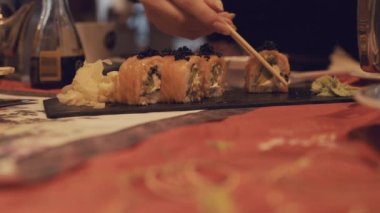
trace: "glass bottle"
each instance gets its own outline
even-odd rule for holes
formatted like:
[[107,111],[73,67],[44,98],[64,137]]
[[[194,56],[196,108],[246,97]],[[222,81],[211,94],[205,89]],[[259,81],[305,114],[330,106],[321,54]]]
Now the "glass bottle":
[[77,69],[83,64],[84,59],[84,52],[68,6],[67,0],[42,0],[43,6],[42,11],[33,42],[30,76],[32,87],[48,89],[53,88],[60,88],[71,83],[75,75]]

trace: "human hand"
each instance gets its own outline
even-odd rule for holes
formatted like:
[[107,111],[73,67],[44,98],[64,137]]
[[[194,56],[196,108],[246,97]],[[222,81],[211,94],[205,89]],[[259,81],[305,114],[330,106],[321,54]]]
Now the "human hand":
[[193,39],[216,32],[228,35],[228,30],[225,24],[233,25],[232,20],[234,18],[234,14],[224,11],[221,0],[141,0],[141,1],[145,8],[147,16],[151,23],[155,25],[160,30],[168,34]]

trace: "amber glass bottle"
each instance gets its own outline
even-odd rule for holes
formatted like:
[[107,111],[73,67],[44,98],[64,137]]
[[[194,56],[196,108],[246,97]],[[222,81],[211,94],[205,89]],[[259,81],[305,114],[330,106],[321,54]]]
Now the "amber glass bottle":
[[82,46],[77,32],[66,0],[43,0],[43,6],[41,15],[33,41],[33,47],[31,61],[31,67],[30,76],[32,87],[37,88],[49,89],[52,88],[60,88],[71,83],[75,75],[76,71],[82,64],[85,58]]

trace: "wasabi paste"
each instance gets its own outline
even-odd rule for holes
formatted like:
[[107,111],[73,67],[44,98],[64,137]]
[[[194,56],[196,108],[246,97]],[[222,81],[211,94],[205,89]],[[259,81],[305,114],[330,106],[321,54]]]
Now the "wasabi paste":
[[311,86],[311,91],[318,96],[330,97],[333,96],[347,97],[352,96],[358,91],[358,88],[353,87],[347,84],[341,83],[337,78],[329,76],[322,76],[314,81]]

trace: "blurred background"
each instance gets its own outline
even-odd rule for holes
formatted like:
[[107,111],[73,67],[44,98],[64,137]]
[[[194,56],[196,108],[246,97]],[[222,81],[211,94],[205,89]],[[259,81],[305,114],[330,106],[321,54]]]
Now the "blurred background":
[[[145,15],[143,6],[139,3],[133,3],[127,0],[67,0],[77,28],[83,47],[87,61],[92,62],[98,59],[125,57],[135,53],[148,47],[157,49],[174,48],[185,45],[194,50],[206,41],[204,37],[196,40],[189,40],[170,36],[162,33],[149,23]],[[35,2],[34,6],[23,21],[23,25],[18,36],[14,54],[8,61],[2,62],[2,66],[7,65],[11,65],[16,66],[19,76],[15,77],[27,82],[28,75],[30,64],[29,60],[30,56],[32,40],[40,17],[42,5],[42,0],[0,0],[1,7],[0,11],[0,15],[6,16],[10,16],[15,13],[24,5],[30,2]],[[5,34],[10,30],[2,28],[0,31]],[[1,43],[5,41],[5,38],[0,38]]]
[[186,45],[193,49],[199,47],[199,44],[204,42],[204,37],[196,40],[189,40],[181,38],[169,36],[158,31],[154,26],[150,25],[145,15],[143,6],[138,3],[133,3],[127,0],[68,0],[75,21],[79,24],[79,29],[84,22],[95,22],[100,25],[107,25],[112,26],[116,33],[117,44],[114,48],[114,52],[118,55],[123,54],[130,54],[145,48],[149,46],[156,49],[162,49],[170,47],[175,48],[184,45]]
[[[356,0],[336,1],[323,0],[315,1],[308,1],[296,0],[279,2],[275,0],[235,1],[227,1],[223,2],[226,10],[238,14],[234,20],[240,34],[252,45],[258,49],[265,40],[271,40],[278,44],[279,50],[287,53],[293,70],[315,70],[326,69],[331,61],[329,56],[337,46],[342,47],[353,59],[358,60],[358,50],[356,26]],[[243,54],[240,48],[228,37],[215,34],[195,40],[188,40],[163,34],[148,22],[142,5],[128,0],[67,0],[84,49],[87,61],[92,62],[99,59],[128,56],[148,47],[157,49],[174,48],[185,45],[194,50],[207,41],[212,43],[214,47],[225,55],[239,55]],[[34,1],[35,5],[25,20],[18,40],[16,60],[12,63],[17,65],[17,69],[23,76],[27,76],[29,66],[30,50],[37,23],[40,17],[42,0],[0,0],[1,8],[1,15],[11,14],[27,3]],[[266,11],[271,11],[270,16]],[[5,40],[0,38],[1,43]]]

